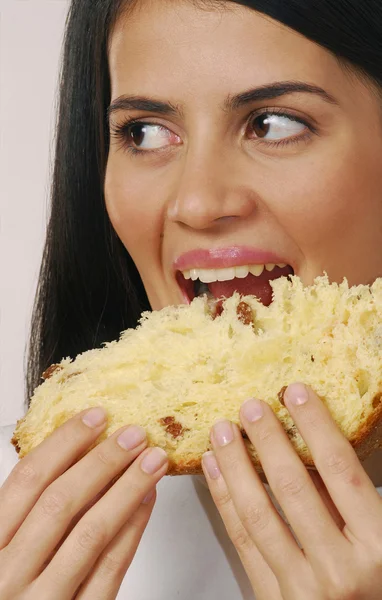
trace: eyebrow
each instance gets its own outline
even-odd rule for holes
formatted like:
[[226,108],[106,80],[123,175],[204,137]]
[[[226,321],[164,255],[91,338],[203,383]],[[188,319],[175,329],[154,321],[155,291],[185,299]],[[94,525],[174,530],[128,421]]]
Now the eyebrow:
[[250,103],[258,101],[271,100],[292,93],[304,93],[316,95],[320,97],[328,103],[339,106],[339,102],[330,94],[320,87],[302,82],[294,81],[286,81],[284,82],[277,82],[252,89],[238,95],[228,97],[224,104],[224,109],[229,111],[236,110]]
[[179,116],[182,112],[180,107],[176,106],[169,102],[164,102],[144,97],[122,95],[111,103],[107,110],[108,120],[112,114],[120,110],[136,110],[148,112],[153,112],[169,116]]
[[[283,82],[275,82],[271,84],[258,87],[251,89],[237,95],[229,96],[225,101],[223,105],[223,109],[228,112],[237,110],[249,104],[260,101],[270,100],[294,93],[303,93],[312,94],[318,96],[330,104],[339,106],[339,102],[330,94],[320,87],[302,82],[294,81],[287,81]],[[120,110],[137,110],[147,112],[154,112],[168,116],[182,116],[182,111],[180,107],[169,102],[165,102],[144,97],[123,95],[112,101],[107,111],[108,120],[112,114]]]

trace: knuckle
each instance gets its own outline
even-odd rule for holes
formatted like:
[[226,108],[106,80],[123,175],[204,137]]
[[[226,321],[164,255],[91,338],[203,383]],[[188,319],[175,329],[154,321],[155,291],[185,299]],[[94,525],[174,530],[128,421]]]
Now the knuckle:
[[81,421],[77,419],[73,419],[66,422],[53,433],[53,436],[56,432],[58,439],[59,437],[58,443],[64,446],[71,446],[78,443],[83,442],[84,438],[84,429],[87,432],[91,432],[90,428],[84,427]]
[[123,561],[114,556],[112,552],[106,552],[102,557],[99,563],[99,569],[103,576],[109,579],[118,579],[125,574],[126,569],[123,564]]
[[299,495],[305,491],[307,483],[305,478],[300,474],[294,473],[284,470],[284,472],[281,472],[276,479],[275,487],[280,494],[287,497],[292,498]]
[[219,510],[223,510],[227,508],[232,503],[232,499],[230,494],[227,490],[219,494],[215,500],[217,507]]
[[131,477],[129,477],[127,483],[127,493],[129,497],[137,497],[142,495],[143,491],[143,487],[141,482]]
[[142,519],[139,513],[139,508],[138,511],[129,516],[124,522],[125,527],[127,527],[132,531],[136,533],[139,532],[137,533],[143,532],[145,525],[146,524],[142,522]]
[[95,455],[98,461],[102,463],[104,465],[108,467],[113,466],[115,466],[117,461],[116,458],[115,454],[113,453],[112,449],[108,449],[104,444],[100,444],[102,445],[96,447],[95,450]]
[[238,468],[240,464],[240,455],[238,455],[236,447],[232,447],[231,451],[227,451],[225,454],[224,459],[224,468],[225,470],[236,471]]
[[243,510],[240,515],[241,520],[246,530],[255,530],[257,533],[263,531],[267,526],[270,520],[271,516],[271,512],[268,505],[254,504],[248,504]]
[[327,594],[328,600],[359,600],[360,596],[360,588],[355,586],[350,583],[345,584],[343,580],[341,583],[335,584],[325,588],[325,593]]
[[257,437],[258,442],[266,442],[274,440],[274,435],[277,433],[274,431],[274,427],[267,425],[268,426],[260,427],[258,428]]
[[253,544],[252,540],[244,526],[240,523],[237,523],[232,529],[230,533],[230,538],[236,549],[241,552],[244,552],[252,548]]
[[29,487],[39,481],[40,475],[39,473],[33,464],[32,460],[26,460],[26,457],[15,466],[11,474],[10,478],[11,482],[17,485],[22,487],[27,486]]
[[346,557],[336,563],[331,564],[327,571],[325,581],[325,589],[323,589],[324,597],[330,600],[359,600],[360,588],[354,572],[350,573],[346,564],[347,560]]
[[321,413],[314,410],[310,410],[312,411],[307,411],[306,416],[306,427],[310,429],[308,430],[313,433],[322,431],[325,421]]
[[349,458],[348,453],[341,450],[333,450],[332,452],[328,453],[325,457],[324,461],[326,469],[328,470],[330,474],[344,476],[350,476],[352,469],[352,462]]
[[97,551],[102,549],[106,545],[107,539],[107,535],[105,527],[102,522],[98,522],[94,521],[86,521],[82,523],[77,534],[77,544],[80,549],[89,551]]
[[72,503],[71,499],[66,492],[64,492],[55,487],[49,487],[41,496],[38,503],[41,513],[45,516],[57,518],[57,517],[66,518],[68,514],[70,514]]

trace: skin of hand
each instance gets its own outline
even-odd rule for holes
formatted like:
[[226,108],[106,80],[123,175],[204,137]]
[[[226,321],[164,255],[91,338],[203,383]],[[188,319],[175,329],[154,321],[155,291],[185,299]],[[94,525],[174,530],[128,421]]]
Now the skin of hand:
[[284,396],[285,404],[312,455],[318,473],[309,473],[299,458],[282,426],[269,405],[259,400],[251,399],[242,405],[240,415],[242,425],[256,450],[271,489],[293,531],[294,535],[275,508],[250,460],[239,427],[227,421],[218,421],[211,430],[212,451],[203,456],[203,469],[210,491],[230,537],[240,557],[258,600],[380,600],[382,587],[382,500],[348,440],[342,434],[325,406],[310,387],[296,382],[288,387]]
[[129,426],[121,428],[92,450],[88,450],[106,426],[107,419],[104,410],[96,407],[94,411],[83,411],[63,424],[16,465],[0,489],[0,600],[115,600],[125,573],[130,565],[154,507],[156,496],[155,486],[168,470],[167,454],[159,448],[148,448],[145,432],[141,427]]

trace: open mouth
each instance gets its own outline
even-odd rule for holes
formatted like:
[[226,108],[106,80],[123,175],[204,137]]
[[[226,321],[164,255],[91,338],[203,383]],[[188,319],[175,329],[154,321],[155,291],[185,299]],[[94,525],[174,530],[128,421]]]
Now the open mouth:
[[283,276],[294,275],[294,270],[290,265],[282,264],[267,264],[263,265],[257,264],[255,265],[246,265],[220,269],[193,269],[185,271],[177,271],[176,278],[185,299],[187,298],[189,303],[196,297],[205,294],[209,297],[217,299],[232,296],[235,291],[243,295],[254,295],[266,306],[270,305],[272,301],[272,290],[270,281]]

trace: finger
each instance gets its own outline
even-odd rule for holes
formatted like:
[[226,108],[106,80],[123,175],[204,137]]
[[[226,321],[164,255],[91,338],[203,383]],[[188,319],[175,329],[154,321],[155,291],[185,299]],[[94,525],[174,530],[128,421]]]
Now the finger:
[[251,538],[241,521],[236,511],[235,507],[224,479],[221,474],[214,452],[207,452],[203,457],[202,463],[203,471],[213,499],[225,526],[228,534],[236,549],[255,593],[256,597],[277,600],[282,600],[278,582],[274,574]]
[[244,428],[249,438],[256,450],[272,491],[281,507],[312,565],[316,565],[322,569],[336,561],[338,554],[344,553],[348,543],[335,524],[306,469],[299,458],[281,424],[269,405],[257,400],[249,400],[241,406],[240,417]]
[[131,519],[142,501],[150,491],[165,474],[168,468],[168,459],[166,454],[161,448],[149,448],[144,451],[101,499],[98,503],[93,506],[77,525],[59,549],[39,578],[39,584],[47,597],[53,597],[62,600],[73,596],[79,586],[86,578],[92,570],[97,560],[108,545],[119,532],[125,523]]
[[92,445],[106,426],[106,416],[96,427],[89,427],[81,420],[89,411],[85,410],[67,421],[27,455],[18,462],[0,489],[0,549],[5,547],[11,540],[45,489],[74,463],[76,459]]
[[115,600],[119,589],[125,575],[133,559],[143,534],[153,510],[156,499],[156,494],[154,489],[153,494],[146,503],[142,503],[135,513],[132,516],[122,527],[120,531],[104,550],[97,561],[92,571],[80,587],[74,600]]
[[[78,462],[62,475],[45,490],[7,547],[8,556],[12,556],[12,567],[19,573],[18,578],[22,583],[32,580],[40,571],[41,564],[46,561],[53,548],[60,544],[64,535],[72,520],[80,510],[116,476],[124,469],[131,464],[146,446],[145,432],[140,428],[130,426],[120,429],[101,444],[97,446]],[[122,447],[119,441],[122,436],[129,435],[128,449]],[[34,551],[31,555],[29,546],[32,539]]]
[[302,437],[309,448],[316,466],[334,503],[345,522],[348,530],[358,539],[369,543],[374,541],[379,547],[382,531],[375,526],[382,520],[382,502],[374,486],[363,467],[350,443],[344,436],[333,419],[327,407],[309,387],[299,383],[288,386],[284,395],[285,403]]
[[308,472],[316,488],[327,508],[332,518],[340,531],[344,531],[343,530],[345,523],[342,517],[338,511],[330,496],[328,491],[320,475],[317,471],[309,469]]
[[112,486],[121,475],[126,471],[128,467],[125,468],[117,477],[112,479],[104,488],[75,515],[71,521],[65,532],[65,533],[59,542],[51,552],[48,557],[41,566],[40,571],[38,575],[43,571],[50,562],[55,555],[58,550],[73,530],[76,525],[82,518],[105,494]]
[[227,421],[219,421],[214,427],[211,433],[211,440],[219,467],[226,484],[240,520],[272,570],[278,579],[288,570],[303,570],[305,558],[296,543],[290,531],[274,507],[251,462],[238,427]]

